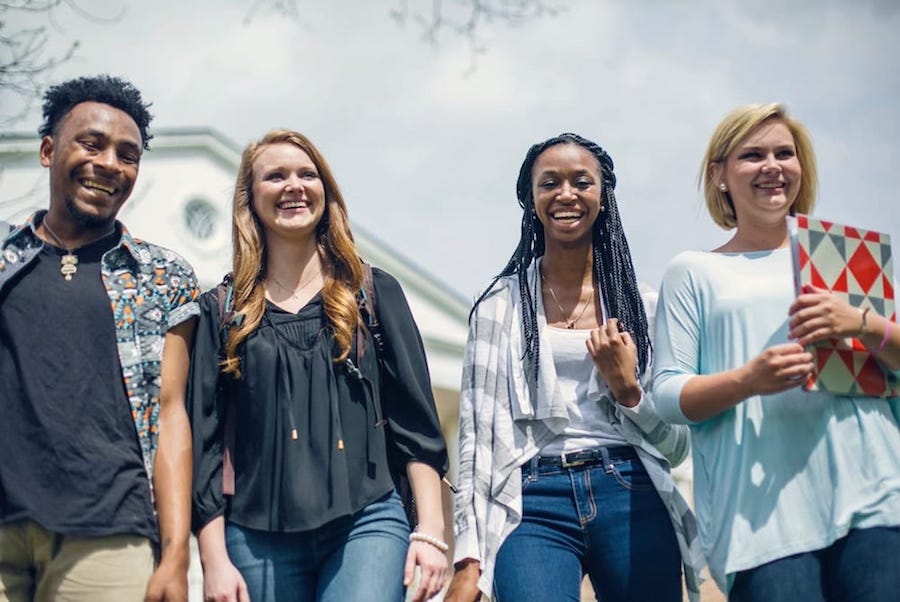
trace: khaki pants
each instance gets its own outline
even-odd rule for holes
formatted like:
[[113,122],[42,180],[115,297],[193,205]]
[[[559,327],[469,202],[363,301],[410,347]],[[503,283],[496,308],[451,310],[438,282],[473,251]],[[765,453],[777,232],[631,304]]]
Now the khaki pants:
[[154,569],[154,557],[152,543],[145,536],[119,535],[103,537],[84,537],[60,535],[49,531],[30,520],[0,526],[0,602],[122,602],[143,601],[148,581]]

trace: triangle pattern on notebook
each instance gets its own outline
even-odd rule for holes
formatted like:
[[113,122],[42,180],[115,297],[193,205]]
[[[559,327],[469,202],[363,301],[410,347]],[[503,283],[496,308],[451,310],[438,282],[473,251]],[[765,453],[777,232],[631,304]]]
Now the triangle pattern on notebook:
[[[869,307],[874,312],[896,322],[891,243],[889,235],[875,231],[846,226],[798,214],[791,227],[795,270],[795,282],[798,293],[806,284],[824,288],[841,297],[852,306],[862,308]],[[815,360],[816,373],[805,385],[805,389],[826,391],[839,395],[887,397],[900,397],[900,385],[892,372],[884,369],[862,342],[854,338],[822,340],[811,347]]]

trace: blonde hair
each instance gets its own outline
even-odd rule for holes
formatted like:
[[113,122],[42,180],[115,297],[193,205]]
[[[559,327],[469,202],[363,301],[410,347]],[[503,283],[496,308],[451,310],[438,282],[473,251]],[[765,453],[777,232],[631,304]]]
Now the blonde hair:
[[332,329],[336,345],[336,361],[343,361],[350,352],[354,336],[360,321],[356,296],[362,284],[363,270],[354,242],[345,203],[331,170],[324,158],[312,142],[300,133],[288,130],[273,130],[257,142],[250,143],[243,151],[234,191],[232,215],[234,312],[243,316],[242,321],[229,329],[222,368],[223,372],[241,377],[238,348],[261,323],[265,310],[265,287],[263,283],[266,274],[267,252],[263,228],[252,207],[253,164],[264,148],[271,144],[287,143],[296,145],[310,157],[318,170],[325,192],[325,210],[315,232],[318,252],[323,268],[324,283],[322,293],[326,321]]
[[797,213],[810,213],[814,206],[817,194],[817,172],[815,156],[810,136],[806,128],[797,120],[789,116],[784,105],[779,103],[745,105],[733,110],[719,123],[710,140],[702,162],[699,178],[699,186],[703,191],[708,211],[714,222],[726,230],[737,227],[736,216],[730,193],[721,191],[712,177],[711,168],[714,164],[723,164],[729,155],[752,131],[768,120],[780,120],[787,126],[792,135],[801,171],[799,192],[790,209],[791,216]]

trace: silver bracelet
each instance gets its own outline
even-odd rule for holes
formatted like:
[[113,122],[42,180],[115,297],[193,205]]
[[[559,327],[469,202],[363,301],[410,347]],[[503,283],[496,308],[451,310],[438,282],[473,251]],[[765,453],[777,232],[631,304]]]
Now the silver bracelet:
[[445,542],[437,538],[415,531],[410,533],[409,538],[410,542],[419,541],[430,544],[440,550],[441,552],[446,553],[449,549],[449,545]]

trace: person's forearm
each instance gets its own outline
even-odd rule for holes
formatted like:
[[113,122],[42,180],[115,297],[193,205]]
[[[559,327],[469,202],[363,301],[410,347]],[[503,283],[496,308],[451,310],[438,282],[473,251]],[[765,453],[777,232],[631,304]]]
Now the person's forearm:
[[192,442],[190,424],[185,407],[185,395],[190,359],[190,345],[196,320],[190,319],[171,328],[166,335],[160,372],[160,402],[157,449],[154,464],[153,484],[160,529],[161,563],[175,562],[186,570],[189,562],[189,548],[192,472]]
[[191,465],[191,446],[190,427],[183,403],[169,403],[160,411],[159,426],[159,439],[154,468],[154,487],[160,530],[161,562],[174,562],[187,567],[189,560]]
[[735,406],[753,394],[752,386],[748,381],[746,369],[738,368],[710,375],[697,375],[688,380],[682,389],[680,397],[680,404],[683,414],[692,421],[699,422],[713,417]]
[[407,473],[413,493],[416,506],[418,525],[411,526],[425,534],[443,540],[445,529],[441,491],[441,485],[440,476],[434,468],[421,462],[413,462],[407,464]]
[[214,565],[223,560],[228,558],[227,550],[225,540],[225,521],[224,517],[220,515],[213,519],[199,530],[198,535],[198,544],[201,563],[204,567]]

